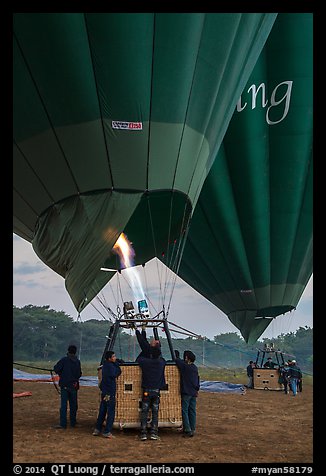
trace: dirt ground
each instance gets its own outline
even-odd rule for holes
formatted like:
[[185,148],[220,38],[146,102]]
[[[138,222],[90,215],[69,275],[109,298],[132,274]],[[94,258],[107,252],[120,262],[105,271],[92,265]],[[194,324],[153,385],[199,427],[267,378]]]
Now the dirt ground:
[[98,410],[98,389],[94,387],[81,387],[79,394],[78,425],[73,429],[60,430],[51,428],[59,421],[60,398],[52,384],[36,382],[14,382],[13,391],[18,392],[32,391],[32,396],[22,397],[13,399],[13,463],[20,463],[206,463],[313,463],[313,387],[308,385],[295,397],[279,391],[248,390],[243,394],[231,394],[200,392],[198,397],[197,414],[197,430],[194,438],[183,438],[178,429],[160,428],[160,440],[156,441],[148,440],[143,442],[138,439],[138,429],[112,430],[116,438],[108,439],[92,436]]

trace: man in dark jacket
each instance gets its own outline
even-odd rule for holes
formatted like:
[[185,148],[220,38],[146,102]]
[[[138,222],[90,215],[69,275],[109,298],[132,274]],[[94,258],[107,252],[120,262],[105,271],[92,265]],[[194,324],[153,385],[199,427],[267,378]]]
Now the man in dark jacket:
[[293,396],[297,396],[298,382],[301,378],[302,380],[302,372],[300,368],[296,365],[296,361],[292,360],[290,365],[289,368],[289,379],[292,392]]
[[79,388],[79,379],[82,374],[80,361],[76,355],[77,349],[75,345],[69,345],[67,356],[60,359],[55,365],[53,369],[59,376],[59,384],[61,391],[60,424],[54,427],[60,429],[66,429],[67,425],[67,404],[69,401],[70,417],[70,426],[75,428],[78,403],[77,393]]
[[136,330],[136,337],[141,349],[141,353],[138,356],[136,360],[138,361],[138,357],[144,357],[148,358],[150,357],[150,353],[151,347],[159,347],[160,349],[160,342],[157,340],[153,339],[149,342],[147,338],[146,332],[144,328],[143,328],[141,332],[137,329]]
[[94,437],[101,434],[102,426],[106,417],[106,423],[103,436],[107,438],[112,438],[113,436],[111,432],[114,422],[116,402],[116,380],[121,373],[121,370],[114,352],[112,351],[107,351],[105,355],[105,360],[102,369],[102,373],[100,386],[101,394],[101,400],[96,426],[93,432]]
[[159,346],[153,346],[150,350],[150,358],[138,356],[137,361],[142,369],[142,384],[141,384],[143,392],[142,398],[141,421],[141,427],[140,440],[147,440],[147,420],[150,407],[152,414],[150,433],[150,437],[153,441],[158,439],[158,416],[160,400],[160,390],[166,386],[164,373],[166,362],[161,356],[161,352]]
[[274,369],[276,364],[273,362],[271,357],[268,357],[268,358],[263,367],[269,369]]
[[200,383],[198,369],[194,363],[196,358],[194,353],[188,350],[184,352],[184,360],[180,359],[178,351],[175,351],[176,356],[175,360],[176,364],[180,371],[181,385],[181,399],[182,409],[183,431],[183,436],[188,437],[193,437],[196,427],[196,407],[198,392],[200,388]]
[[248,381],[247,388],[253,389],[253,375],[254,363],[251,359],[246,369],[247,373]]
[[284,388],[284,393],[287,394],[289,393],[289,386],[290,388],[289,381],[290,374],[289,371],[290,365],[290,361],[286,361],[288,362],[284,362],[284,364],[280,366],[279,372],[280,374],[279,383],[282,383]]

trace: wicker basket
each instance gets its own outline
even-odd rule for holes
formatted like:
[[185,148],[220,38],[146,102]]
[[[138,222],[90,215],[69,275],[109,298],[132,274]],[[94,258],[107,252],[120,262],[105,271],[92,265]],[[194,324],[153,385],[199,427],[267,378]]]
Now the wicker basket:
[[[141,370],[138,363],[125,365],[121,364],[122,373],[117,380],[116,405],[115,419],[113,428],[140,428],[140,418],[142,394],[141,381]],[[175,364],[168,363],[165,368],[165,378],[167,386],[167,390],[161,390],[160,406],[159,411],[159,427],[180,427],[182,423],[180,383],[180,374],[178,369]],[[151,416],[150,411],[149,414],[149,423]],[[99,372],[99,379],[102,377]]]
[[279,378],[280,374],[278,369],[266,369],[258,368],[253,370],[253,377],[254,389],[275,390],[279,391],[284,389],[283,385],[279,383]]

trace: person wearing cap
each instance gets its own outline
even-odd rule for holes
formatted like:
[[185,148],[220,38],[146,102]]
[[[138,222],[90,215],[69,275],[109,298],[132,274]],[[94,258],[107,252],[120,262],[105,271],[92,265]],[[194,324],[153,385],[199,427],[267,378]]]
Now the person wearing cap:
[[67,407],[69,401],[70,419],[70,426],[75,428],[78,404],[77,398],[79,386],[79,378],[81,377],[82,373],[80,360],[76,357],[77,347],[74,345],[69,345],[67,355],[59,360],[53,367],[54,372],[59,375],[59,382],[61,402],[60,411],[60,424],[54,426],[54,428],[61,429],[66,429],[67,425]]
[[280,367],[280,376],[281,378],[280,383],[282,383],[284,388],[284,392],[285,394],[289,394],[289,366],[290,368],[289,361],[288,362],[284,362],[284,365]]
[[194,364],[196,357],[192,351],[188,350],[184,351],[183,360],[180,358],[179,353],[176,349],[175,354],[175,361],[180,373],[181,396],[183,431],[183,436],[188,437],[193,437],[196,429],[196,408],[198,392],[200,388],[200,380],[197,366]]
[[291,389],[294,397],[295,396],[297,395],[298,381],[302,378],[302,374],[301,370],[297,365],[296,360],[292,360],[289,369],[289,378]]

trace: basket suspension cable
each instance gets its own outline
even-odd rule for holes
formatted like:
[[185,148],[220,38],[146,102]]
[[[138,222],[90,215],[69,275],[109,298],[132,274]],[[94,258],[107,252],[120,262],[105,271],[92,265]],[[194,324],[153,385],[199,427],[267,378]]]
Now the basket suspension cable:
[[120,356],[122,356],[122,352],[121,341],[121,333],[118,333],[118,340],[119,346]]
[[[133,291],[132,286],[131,287],[130,282],[125,275],[122,275],[124,280],[125,280],[126,283],[130,290]],[[146,300],[150,302],[152,306],[155,310],[156,311],[155,307],[151,301],[150,300],[147,293],[145,293]]]
[[[169,211],[169,220],[168,231],[166,257],[167,255],[167,263],[169,262],[170,246],[171,233],[172,215],[173,205],[173,201],[174,195],[172,190],[171,192],[170,204]],[[164,271],[165,271],[165,281],[163,296],[163,300],[165,301],[166,294],[167,288],[167,281],[168,267],[166,266]]]
[[[110,316],[106,317],[95,305],[92,301],[91,304],[96,311],[101,315],[104,320],[107,320],[112,323],[116,320],[117,316],[107,303],[106,300],[104,293],[102,292],[103,293],[99,293],[96,297],[97,301],[100,303],[107,313],[111,315],[111,318]],[[109,286],[113,296],[113,299],[117,305],[117,301],[113,291],[111,281],[108,282]]]
[[113,287],[110,280],[109,282],[109,286],[116,306],[118,305],[118,301],[116,296],[113,290]]
[[[174,196],[174,192],[172,190],[171,194],[170,205],[170,213],[169,224],[168,237],[166,258],[165,275],[164,298],[164,303],[166,299],[169,288],[170,286],[172,290],[171,295],[174,289],[173,282],[174,277],[173,274],[173,267],[171,265],[176,257],[178,251],[178,247],[176,245],[177,239],[173,239],[172,252],[170,244],[171,238],[171,228]],[[186,207],[185,206],[182,222],[180,229],[180,237],[182,233],[183,225],[185,214]],[[172,294],[170,300],[170,302],[172,298]],[[174,258],[174,253],[176,254]]]
[[[171,269],[168,269],[168,266],[165,266],[165,271],[162,267],[162,272],[160,273],[158,266],[158,260],[156,260],[157,272],[159,280],[160,291],[160,295],[162,302],[162,308],[164,308],[167,291],[169,287],[169,280],[171,280],[171,288],[170,303],[171,303],[172,296],[175,286],[175,282],[173,285],[173,279],[176,279],[171,272]],[[169,257],[170,251],[170,244],[171,224],[172,220],[173,200],[174,196],[172,191],[171,196],[170,206],[169,221],[168,238],[167,247],[167,256]],[[150,221],[152,235],[155,254],[158,257],[157,250],[152,215],[150,202],[147,198]],[[185,206],[183,216],[183,218],[180,229],[180,236],[184,228],[184,223],[186,208],[186,204]],[[163,273],[165,273],[164,290],[162,289],[162,285]],[[180,245],[178,249],[176,250],[180,249]],[[173,257],[173,251],[172,254]],[[168,263],[169,259],[168,257]]]
[[[115,318],[115,314],[114,313],[109,307],[110,306],[106,306],[103,301],[103,298],[100,297],[100,292],[96,297],[97,301],[101,304],[104,309],[111,314],[111,316]],[[100,311],[95,305],[92,300],[91,304],[94,309],[101,315],[104,320],[108,320],[107,319]],[[109,316],[109,321],[112,322],[112,318],[111,320]],[[86,292],[85,295],[86,297]],[[103,293],[102,294],[103,296]]]
[[145,291],[147,297],[148,294],[148,286],[146,272],[145,268],[145,264],[142,265],[144,278],[145,284]]
[[170,321],[169,324],[175,326],[173,327],[178,327],[176,328],[181,329],[187,332],[188,332],[188,334],[199,339],[203,339],[203,337],[202,336],[195,333],[191,331]]
[[[185,239],[189,224],[189,219],[185,227],[187,203],[185,203],[182,222],[180,226],[180,233],[179,240],[175,239],[171,251],[170,241],[173,206],[174,195],[172,191],[170,203],[169,224],[167,250],[167,262],[169,266],[162,267],[162,272],[160,272],[158,265],[158,260],[156,260],[157,273],[159,282],[160,297],[164,314],[167,318],[171,304],[172,297],[175,287],[177,277],[174,270],[179,268],[182,254],[185,244]],[[158,256],[152,215],[151,204],[148,195],[147,197],[147,202],[154,250],[156,256]],[[120,278],[118,275],[122,273],[117,273],[117,295],[120,296],[123,303],[123,296]],[[169,289],[170,291],[170,296],[167,311],[166,313],[165,302]],[[132,287],[124,274],[122,275],[130,289],[132,289]],[[148,288],[145,266],[143,265],[146,284],[146,288]],[[163,273],[165,273],[164,291],[162,288]],[[146,298],[150,301],[147,291],[146,293]],[[110,288],[113,293],[112,288],[110,283]],[[117,319],[116,314],[115,317]]]
[[156,314],[158,313],[158,310],[157,310],[155,305],[154,304],[151,300],[148,293],[148,288],[147,277],[145,267],[145,265],[143,265],[143,272],[145,280],[145,290],[146,288],[145,296],[146,300],[150,303]]
[[124,302],[122,292],[120,280],[119,275],[121,273],[118,273],[117,280],[117,285],[119,289],[119,291],[121,298],[122,302]]
[[[166,298],[169,287],[171,287],[171,285],[173,278],[173,272],[171,268],[172,259],[173,259],[174,252],[176,249],[176,240],[174,240],[174,242],[170,259],[168,260],[166,266],[165,265],[166,276],[169,275],[166,278],[164,292],[164,299]],[[168,279],[169,276],[169,280]]]
[[[159,311],[157,309],[155,305],[151,299],[148,293],[146,291],[145,296],[145,297],[147,301],[151,306],[154,310],[155,314],[158,314]],[[145,274],[145,271],[144,272]]]
[[[167,310],[167,316],[169,312],[177,278],[177,271],[180,265],[183,251],[185,244],[185,238],[186,232],[189,227],[189,216],[188,219],[186,217],[187,203],[185,203],[183,212],[183,216],[180,227],[179,236],[179,242],[176,247],[176,240],[174,240],[174,244],[171,256],[171,260],[167,260],[167,268],[169,268],[169,273],[171,277],[171,282],[169,283],[166,279],[166,286],[164,296],[165,300],[169,284],[170,285],[170,296],[168,305]],[[171,207],[173,200],[173,195],[171,198]],[[175,254],[173,258],[173,256],[175,250]]]
[[[182,254],[180,246],[181,239],[185,228],[189,225],[189,219],[186,227],[185,226],[186,213],[187,207],[187,203],[185,203],[183,213],[180,229],[178,237],[173,240],[173,243],[171,255],[170,254],[170,245],[168,242],[168,247],[166,272],[170,274],[169,275],[171,280],[171,285],[172,289],[171,293],[170,302],[171,302],[173,292],[175,284],[175,282],[173,286],[173,283],[176,279],[175,272],[174,270],[175,266],[173,263],[180,261]],[[170,222],[172,219],[172,212],[174,195],[172,191],[171,197],[170,214]],[[166,280],[166,287],[164,297],[166,297],[166,295],[169,283]],[[170,241],[170,227],[169,229],[169,243]],[[176,245],[178,240],[179,242],[178,246]]]
[[194,335],[187,332],[180,331],[176,330],[170,330],[171,334],[175,334],[176,333],[188,336],[189,337],[194,337]]
[[[117,300],[119,303],[119,288],[120,284],[119,279],[119,273],[117,274],[116,287],[116,292]],[[118,302],[117,304],[117,309],[118,307]]]
[[[180,248],[181,250],[178,254],[178,261],[174,271],[174,277],[172,286],[172,290],[170,295],[170,299],[168,305],[167,311],[167,315],[169,314],[172,298],[174,290],[176,284],[177,276],[181,262],[181,260],[186,241],[187,236],[189,231],[190,217],[190,215],[187,220],[186,226],[182,237],[178,246],[179,250]],[[177,258],[177,253],[176,256]]]
[[185,203],[183,218],[181,224],[179,236],[179,242],[177,248],[177,250],[175,256],[174,263],[171,268],[176,275],[177,273],[180,265],[184,247],[185,246],[186,238],[189,230],[190,218],[190,214],[186,219],[186,205]]
[[108,304],[105,296],[103,292],[100,293],[101,297],[99,298],[100,300],[100,302],[104,308],[112,317],[116,318],[116,316],[115,314]]
[[[127,285],[131,291],[133,290],[131,285],[130,284],[129,280],[127,278],[124,274],[121,273],[121,274]],[[127,267],[126,269],[128,269]]]
[[[147,202],[149,214],[150,219],[151,231],[153,242],[155,256],[158,256],[156,244],[155,237],[153,222],[150,203],[148,196],[147,197]],[[162,285],[161,278],[158,267],[158,263],[156,259],[156,265],[159,283],[160,292],[160,296],[162,301],[162,307],[164,304],[162,290]]]
[[164,278],[163,297],[163,301],[165,302],[168,286],[168,281],[169,271],[170,271],[167,265],[168,264],[165,264],[169,261],[168,255],[169,257],[169,253],[170,247],[168,243],[167,247],[167,251],[164,255],[164,259],[166,256],[166,263],[165,262],[164,265],[165,265],[162,270],[162,275],[164,272],[165,277]]
[[81,325],[77,327],[80,327],[80,335],[79,352],[79,359],[81,359],[82,343],[83,328],[81,326],[82,323],[80,313],[78,313],[77,320],[80,324]]
[[101,315],[104,320],[108,320],[110,321],[110,318],[108,319],[103,315],[95,305],[92,301],[91,303],[92,307]]
[[[101,296],[98,294],[96,297],[96,298],[105,310],[115,319],[116,317],[115,313],[113,311],[103,300],[103,295]],[[105,320],[109,320],[110,322],[114,322],[113,321],[110,317],[106,318],[93,304],[93,306],[101,315]]]

